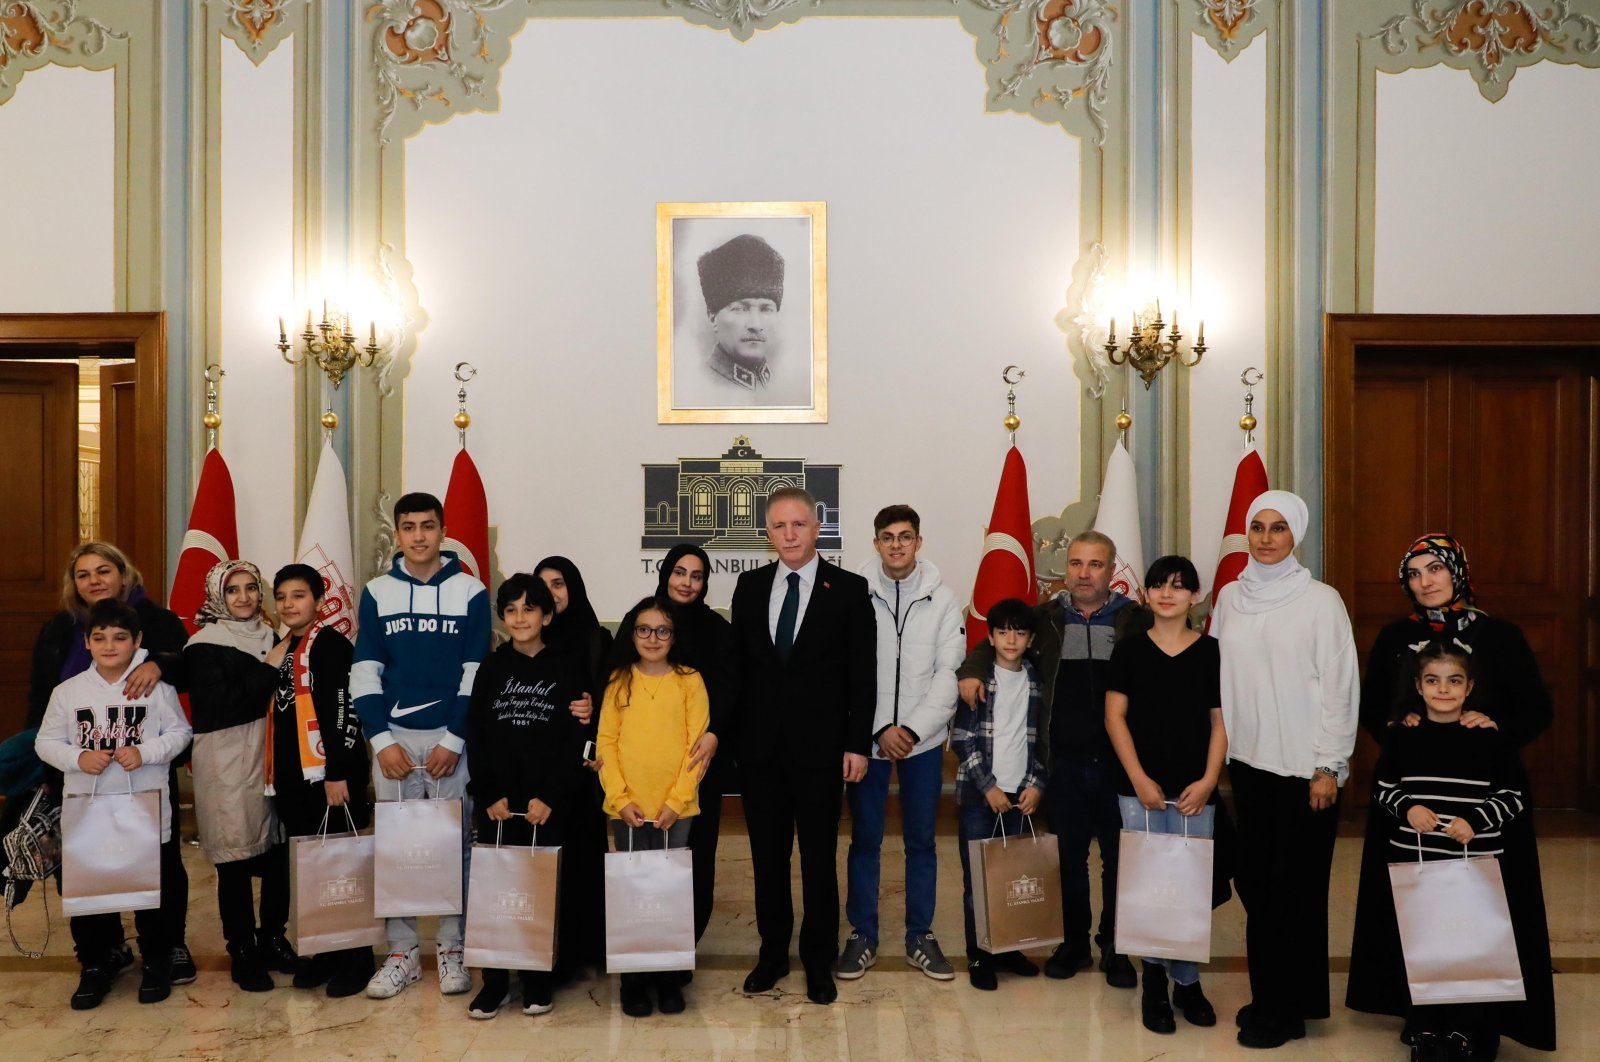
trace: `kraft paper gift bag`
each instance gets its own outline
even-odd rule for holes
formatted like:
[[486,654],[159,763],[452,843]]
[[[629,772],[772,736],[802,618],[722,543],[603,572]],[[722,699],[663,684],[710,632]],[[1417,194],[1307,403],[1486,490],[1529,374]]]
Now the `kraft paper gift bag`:
[[1388,865],[1411,1000],[1416,1005],[1520,1001],[1526,999],[1519,958],[1498,860],[1488,857],[1464,858],[1422,862],[1419,836],[1419,861]]
[[159,790],[133,791],[131,776],[127,776],[127,790],[97,794],[98,775],[90,795],[67,795],[63,800],[61,819],[62,845],[62,908],[68,917],[159,908],[161,899],[160,848],[162,838]]
[[552,971],[557,947],[558,892],[561,848],[556,846],[538,847],[536,827],[532,846],[508,846],[478,844],[473,847],[469,883],[469,903],[465,931],[465,963],[471,967],[515,970]]
[[311,955],[386,944],[385,922],[374,914],[374,838],[358,834],[347,807],[344,814],[350,831],[328,835],[326,812],[319,835],[290,838],[290,929],[297,953]]
[[461,914],[463,909],[462,877],[463,805],[459,798],[405,799],[377,802],[374,811],[374,832],[375,914],[382,918]]
[[688,848],[662,850],[614,852],[605,855],[606,957],[607,973],[635,973],[692,970],[695,964],[692,854]]
[[[992,954],[1057,944],[1064,940],[1061,910],[1059,855],[1055,836],[1035,834],[1029,817],[1029,836],[998,836],[968,841],[976,936],[980,948]],[[996,816],[996,828],[1001,829],[1001,818]]]
[[1210,838],[1145,832],[1123,829],[1119,839],[1116,899],[1115,951],[1127,956],[1210,962],[1214,845]]

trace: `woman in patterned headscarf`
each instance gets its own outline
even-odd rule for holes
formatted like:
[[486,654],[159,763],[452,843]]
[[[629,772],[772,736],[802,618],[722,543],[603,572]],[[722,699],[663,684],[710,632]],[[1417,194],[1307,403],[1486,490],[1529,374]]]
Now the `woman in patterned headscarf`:
[[[1552,702],[1532,650],[1516,624],[1478,609],[1465,548],[1448,533],[1427,533],[1414,540],[1399,564],[1398,579],[1410,599],[1412,612],[1382,628],[1371,650],[1362,687],[1360,715],[1362,727],[1382,744],[1392,727],[1415,725],[1423,708],[1412,681],[1416,652],[1432,640],[1455,641],[1471,650],[1475,683],[1462,715],[1461,726],[1496,726],[1511,744],[1522,749],[1548,727],[1553,717]],[[1391,814],[1374,800],[1369,806],[1346,1004],[1357,1011],[1404,1016],[1409,1000],[1387,868]],[[1555,1048],[1554,1005],[1549,971],[1549,948],[1532,816],[1523,815],[1506,832],[1501,863],[1524,970],[1546,972],[1526,978],[1527,1002],[1504,1005],[1500,1032],[1525,1045],[1550,1051]],[[1535,797],[1524,789],[1524,801],[1532,807]]]

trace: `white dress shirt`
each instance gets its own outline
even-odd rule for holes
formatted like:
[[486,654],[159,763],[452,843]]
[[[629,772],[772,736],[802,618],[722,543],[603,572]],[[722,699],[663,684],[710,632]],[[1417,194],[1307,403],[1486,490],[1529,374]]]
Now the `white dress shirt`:
[[794,634],[797,639],[803,623],[820,564],[820,555],[814,553],[809,561],[799,569],[791,569],[780,559],[777,563],[769,600],[769,633],[775,645],[780,614],[788,589],[788,574],[794,570],[800,576],[798,610],[795,622]]

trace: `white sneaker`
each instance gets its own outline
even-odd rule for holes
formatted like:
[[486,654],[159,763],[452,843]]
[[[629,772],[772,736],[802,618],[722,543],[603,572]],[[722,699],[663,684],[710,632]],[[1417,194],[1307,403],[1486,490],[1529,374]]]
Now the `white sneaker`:
[[440,989],[442,995],[464,994],[472,989],[471,976],[464,964],[464,951],[460,944],[448,947],[441,945],[436,945],[436,958]]
[[386,999],[394,997],[410,985],[419,981],[421,976],[419,950],[414,946],[403,952],[390,952],[382,965],[369,981],[366,988],[366,994],[369,998]]

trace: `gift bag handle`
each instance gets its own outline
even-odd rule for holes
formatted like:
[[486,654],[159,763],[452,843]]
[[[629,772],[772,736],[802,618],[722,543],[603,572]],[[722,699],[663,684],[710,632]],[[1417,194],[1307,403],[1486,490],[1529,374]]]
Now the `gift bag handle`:
[[[1187,823],[1190,817],[1186,815],[1180,815],[1183,822],[1183,835],[1185,839],[1189,838]],[[1150,833],[1150,808],[1144,808],[1145,818],[1145,832]],[[1176,801],[1172,800],[1167,800],[1164,804],[1176,807]]]
[[[326,807],[319,831],[320,842],[326,844],[330,813],[333,806]],[[340,806],[344,812],[351,833],[358,833],[357,829],[353,821],[353,817],[347,803]]]
[[[1416,839],[1417,859],[1419,864],[1424,862],[1423,847],[1421,844],[1422,831],[1413,831]],[[1463,860],[1469,859],[1469,845],[1462,845],[1462,856]]]
[[[92,801],[97,794],[98,781],[102,774],[92,775],[90,799]],[[128,794],[132,796],[135,792],[133,785],[131,773],[124,769],[124,773],[128,786]]]
[[[998,833],[1004,847],[1008,847],[1008,838],[1004,830],[1003,821],[1003,813],[997,813],[995,827],[991,832],[991,841]],[[1024,815],[1023,820],[1027,825],[1032,838],[1037,841],[1037,836],[1032,824],[1032,815]]]
[[[631,855],[634,851],[633,843],[634,831],[642,827],[629,826],[628,831],[628,851]],[[663,831],[664,835],[664,845],[663,850],[670,850],[670,836]],[[658,824],[658,820],[646,819],[642,821],[646,824]]]
[[[427,782],[431,780],[434,784],[434,797],[439,798],[442,788],[442,783],[425,773],[425,794]],[[403,780],[396,780],[397,790],[397,802],[405,802]],[[427,771],[426,765],[414,765],[411,771]]]

